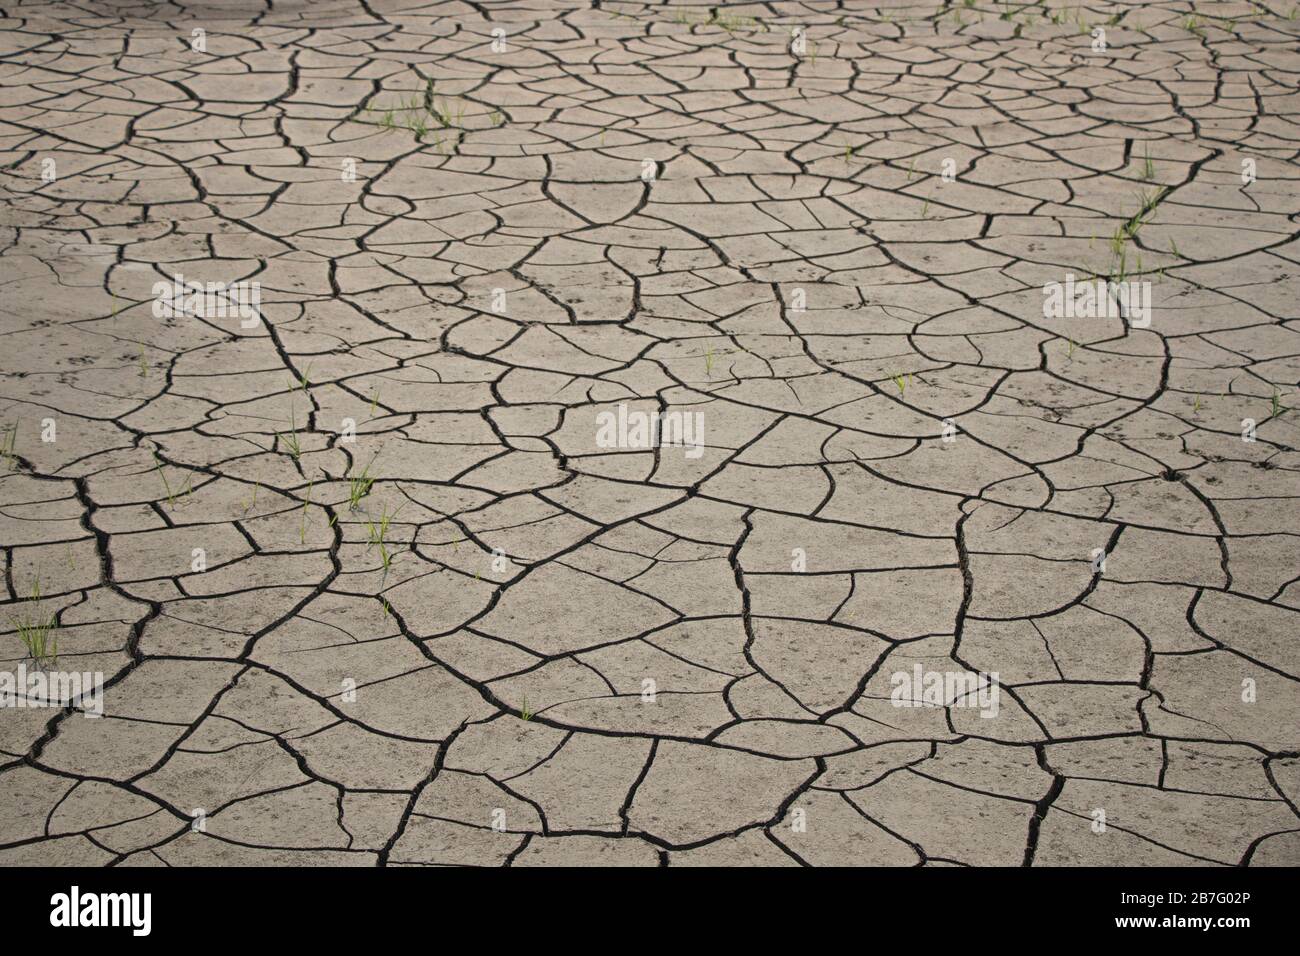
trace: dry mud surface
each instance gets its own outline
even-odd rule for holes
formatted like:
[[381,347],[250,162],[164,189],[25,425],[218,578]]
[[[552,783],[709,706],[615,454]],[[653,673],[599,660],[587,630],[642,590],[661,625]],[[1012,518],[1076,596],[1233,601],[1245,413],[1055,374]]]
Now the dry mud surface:
[[[1300,21],[1291,2],[1085,4],[770,3],[716,8],[628,3],[227,0],[200,4],[10,2],[0,23],[0,266],[2,669],[38,671],[22,639],[57,638],[51,672],[103,673],[102,716],[70,689],[54,706],[0,708],[0,864],[1268,865],[1300,863],[1300,395],[1300,167]],[[1044,290],[1071,275],[1150,284],[1148,315],[1051,316]],[[165,314],[153,284],[174,278],[256,291],[261,315]],[[655,410],[692,424],[691,444],[656,447],[618,429]],[[942,699],[899,700],[936,678]]]

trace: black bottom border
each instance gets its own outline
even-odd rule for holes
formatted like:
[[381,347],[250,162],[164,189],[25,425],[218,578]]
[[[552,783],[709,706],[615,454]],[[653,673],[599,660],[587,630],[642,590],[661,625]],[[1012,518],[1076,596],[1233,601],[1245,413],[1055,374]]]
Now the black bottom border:
[[[524,946],[595,929],[660,937],[703,929],[731,937],[771,933],[781,921],[808,929],[825,926],[875,943],[883,937],[948,945],[973,933],[1033,933],[1047,939],[1199,935],[1223,943],[1260,929],[1274,933],[1293,924],[1295,869],[1067,868],[1025,870],[956,868],[829,870],[807,873],[745,869],[682,872],[551,870],[522,874],[487,870],[406,868],[393,870],[233,868],[148,869],[0,868],[12,936],[87,942],[95,935],[130,945],[182,941],[299,945],[314,940],[330,943],[396,933],[424,933],[436,945],[442,928],[518,940]],[[149,934],[138,936],[131,926],[54,926],[52,922],[70,923],[74,888],[82,914],[123,907],[120,896],[101,903],[100,894],[149,894]],[[144,896],[133,913],[142,922]]]

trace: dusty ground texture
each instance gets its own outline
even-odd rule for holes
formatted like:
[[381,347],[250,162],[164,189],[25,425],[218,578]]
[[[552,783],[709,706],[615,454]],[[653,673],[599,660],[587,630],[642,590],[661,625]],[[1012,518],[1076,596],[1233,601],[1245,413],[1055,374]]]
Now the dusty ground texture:
[[[1295,864],[1300,862],[1300,424],[1299,167],[1300,21],[1289,2],[1068,5],[776,3],[715,8],[624,3],[227,0],[205,4],[9,2],[0,30],[3,317],[0,668],[15,673],[27,655],[17,624],[56,617],[57,669],[104,673],[103,717],[72,707],[0,709],[0,864]],[[1149,327],[1121,317],[1044,318],[1044,284],[1118,272],[1152,285]],[[598,415],[619,408],[700,413],[705,447],[601,447]],[[155,281],[258,282],[262,318],[155,315]],[[996,673],[997,716],[954,694],[934,706],[896,707],[895,678]]]

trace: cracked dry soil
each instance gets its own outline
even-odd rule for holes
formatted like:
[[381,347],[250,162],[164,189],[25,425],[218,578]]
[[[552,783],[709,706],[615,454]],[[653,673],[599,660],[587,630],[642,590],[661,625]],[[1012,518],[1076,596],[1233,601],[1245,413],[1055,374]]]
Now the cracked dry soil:
[[[51,707],[0,708],[0,864],[1267,865],[1300,863],[1300,331],[1299,20],[1291,3],[772,3],[709,7],[628,2],[340,0],[171,4],[7,2],[0,24],[2,386],[0,670],[38,672],[18,624],[52,620],[56,672],[103,673],[102,717],[71,690]],[[1150,285],[1150,319],[1047,317],[1045,284],[1118,274]],[[254,316],[161,310],[155,285],[174,279],[257,290]],[[695,447],[600,441],[601,421],[655,411],[699,416]],[[932,677],[986,680],[979,692],[899,707],[898,689]]]

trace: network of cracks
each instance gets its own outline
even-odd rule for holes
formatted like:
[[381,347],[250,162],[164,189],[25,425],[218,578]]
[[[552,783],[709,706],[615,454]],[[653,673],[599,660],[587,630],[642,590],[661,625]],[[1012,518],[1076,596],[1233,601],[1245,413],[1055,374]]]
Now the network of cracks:
[[[716,6],[627,2],[347,0],[171,3],[11,2],[0,25],[0,564],[0,798],[0,864],[1269,865],[1300,863],[1300,231],[1300,17],[1290,2],[778,2]],[[1054,314],[1046,290],[1070,279],[1146,289],[1149,313]],[[212,293],[172,302],[168,287]]]

